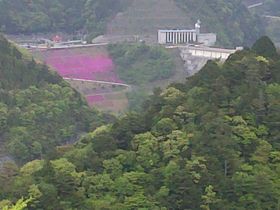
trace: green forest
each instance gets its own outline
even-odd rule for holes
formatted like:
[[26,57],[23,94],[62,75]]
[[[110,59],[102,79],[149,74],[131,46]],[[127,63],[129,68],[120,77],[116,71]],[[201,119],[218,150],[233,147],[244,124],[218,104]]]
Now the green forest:
[[98,35],[104,32],[105,26],[105,22],[123,8],[125,8],[126,0],[50,0],[0,0],[0,27],[3,32],[12,34],[23,33],[27,34],[34,33],[54,32],[61,31],[69,33],[73,33],[78,31],[83,32],[93,33],[93,35]]
[[107,48],[117,67],[116,70],[121,80],[129,84],[133,85],[133,89],[127,93],[129,104],[129,111],[141,110],[141,105],[147,98],[152,91],[154,85],[162,82],[166,79],[170,79],[175,73],[176,75],[175,69],[176,67],[171,55],[164,47],[158,46],[150,46],[143,43],[130,44],[126,43],[120,44],[111,44]]
[[[0,45],[1,107],[0,139],[9,148],[10,143],[21,148],[11,152],[18,162],[7,162],[1,165],[0,186],[0,209],[61,210],[89,210],[93,209],[132,210],[182,209],[201,210],[278,210],[280,203],[280,134],[279,130],[280,114],[280,60],[275,47],[268,37],[263,37],[251,47],[234,54],[223,64],[218,61],[209,61],[199,73],[180,84],[175,83],[164,89],[155,89],[153,94],[143,105],[141,111],[128,113],[115,119],[87,108],[82,98],[56,75],[33,61],[23,60],[17,50],[1,37]],[[78,130],[86,132],[73,144],[65,144]],[[41,149],[47,144],[53,145],[52,150],[41,157]]]
[[[41,0],[0,0],[0,31],[10,34],[26,34],[62,31],[71,34],[79,32],[83,34],[89,34],[88,40],[93,37],[102,34],[106,31],[106,25],[118,12],[125,11],[133,0]],[[219,0],[175,0],[179,6],[188,14],[193,23],[200,19],[203,23],[203,28],[208,32],[218,33],[219,45],[230,47],[240,45],[250,46],[260,35],[264,33],[264,28],[262,22],[259,17],[252,15],[245,7],[240,0],[233,0],[229,1]],[[278,8],[277,4],[276,7],[270,6],[273,8]]]
[[252,10],[254,11],[264,13],[267,15],[280,16],[280,10],[279,12],[280,2],[277,0],[263,0],[263,5]]
[[0,133],[0,154],[6,150],[20,163],[44,157],[44,155],[50,153],[54,150],[55,146],[70,143],[79,137],[79,135],[103,124],[105,118],[98,111],[88,108],[86,101],[74,90],[57,74],[49,70],[47,66],[38,64],[33,60],[24,58],[22,54],[17,48],[13,46],[2,36],[0,36]]
[[276,0],[263,0],[263,5],[260,6],[249,10],[254,14],[264,16],[270,16],[268,17],[263,18],[266,31],[266,34],[270,36],[274,41],[279,43],[280,41],[280,18],[276,18],[280,16],[280,1]]
[[228,1],[220,0],[176,0],[177,4],[185,11],[192,14],[193,21],[200,19],[202,22],[204,27],[209,31],[217,34],[218,45],[226,46],[230,46],[234,47],[240,45],[246,46],[250,46],[254,41],[264,33],[264,29],[263,24],[261,18],[256,15],[252,15],[242,3],[240,0],[232,0]]
[[129,84],[138,85],[146,85],[151,82],[158,80],[166,79],[171,77],[173,73],[174,68],[174,64],[170,56],[165,48],[157,46],[149,46],[143,43],[138,44],[134,45],[122,43],[122,44],[109,45],[108,48],[109,52],[115,63],[118,67],[117,71],[120,78],[122,80]]

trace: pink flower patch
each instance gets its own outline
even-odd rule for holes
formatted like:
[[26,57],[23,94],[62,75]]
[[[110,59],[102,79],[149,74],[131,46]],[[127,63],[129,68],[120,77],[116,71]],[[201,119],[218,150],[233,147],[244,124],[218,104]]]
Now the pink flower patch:
[[53,50],[46,53],[45,60],[46,64],[50,66],[56,70],[62,77],[66,77],[78,79],[97,80],[107,81],[112,82],[120,82],[120,81],[114,71],[115,68],[112,59],[109,57],[104,55],[98,56],[92,56],[85,54],[78,54],[73,51],[69,50]]
[[[115,72],[115,67],[113,62],[111,58],[105,54],[100,55],[91,55],[87,50],[67,49],[63,49],[59,50],[48,50],[43,52],[42,57],[44,58],[44,62],[58,72],[58,74],[64,77],[76,79],[93,80],[103,81],[110,82],[122,82],[118,77]],[[87,95],[86,98],[90,106],[91,105],[95,105],[106,102],[105,96],[97,90],[93,91],[92,95]],[[108,105],[113,106],[113,103]]]
[[105,100],[104,96],[100,95],[90,95],[86,97],[87,100],[89,104],[95,104],[101,102]]

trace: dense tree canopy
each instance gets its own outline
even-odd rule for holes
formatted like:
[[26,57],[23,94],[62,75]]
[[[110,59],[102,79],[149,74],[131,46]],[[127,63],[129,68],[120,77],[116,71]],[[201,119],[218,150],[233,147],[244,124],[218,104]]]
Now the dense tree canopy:
[[0,132],[0,143],[2,148],[5,144],[5,147],[12,156],[21,162],[41,158],[44,154],[53,150],[55,146],[62,144],[73,142],[83,132],[101,125],[103,117],[99,112],[89,109],[84,99],[55,73],[51,71],[45,65],[36,64],[34,60],[25,59],[19,50],[11,44],[0,35]]
[[229,1],[219,0],[176,0],[179,6],[183,8],[187,12],[191,14],[195,22],[199,18],[202,22],[204,27],[209,31],[217,34],[218,41],[220,45],[227,46],[234,46],[243,45],[248,46],[252,44],[263,32],[264,34],[262,23],[260,17],[254,16],[250,13],[240,0],[233,0]]
[[149,46],[142,43],[133,45],[127,44],[122,43],[122,44],[109,45],[108,49],[110,54],[113,58],[118,67],[117,71],[120,78],[129,84],[138,85],[144,85],[157,80],[167,79],[167,78],[171,77],[174,72],[175,65],[170,56],[167,52],[163,47],[153,46]]
[[264,4],[250,8],[250,12],[255,15],[261,16],[264,23],[265,29],[266,30],[265,34],[270,36],[273,40],[275,42],[280,42],[280,22],[279,18],[276,17],[280,15],[280,1],[278,0],[263,0],[258,2],[259,1],[251,0],[244,0],[242,1],[246,3],[246,5],[253,5],[257,2],[258,4],[260,2]]
[[269,37],[265,36],[263,36],[252,46],[252,50],[253,50],[258,54],[268,58],[277,58],[278,56],[276,47],[275,47],[273,42],[271,41]]
[[62,31],[70,33],[78,31],[88,31],[95,34],[103,33],[104,28],[104,24],[108,18],[115,14],[123,7],[125,0],[51,0],[53,1],[45,0],[40,1],[26,0],[0,0],[0,26],[3,32],[10,33],[34,33],[51,32]]
[[[8,162],[3,168],[5,172],[0,178],[0,199],[3,206],[27,200],[28,209],[118,209],[122,210],[143,209],[190,209],[194,210],[205,209],[229,209],[248,210],[263,209],[274,210],[279,207],[280,187],[280,146],[279,142],[280,100],[280,65],[279,58],[264,57],[252,50],[247,49],[233,54],[223,65],[217,61],[209,61],[198,74],[190,78],[183,84],[174,84],[164,90],[156,90],[143,107],[142,113],[129,113],[112,123],[98,128],[83,136],[75,145],[57,149],[58,154],[47,159],[32,160],[20,168]],[[7,109],[7,105],[2,105],[2,113]],[[5,125],[5,120],[1,120],[1,125]]]
[[117,72],[121,80],[125,81],[126,83],[134,86],[131,92],[127,94],[129,101],[129,110],[139,110],[142,104],[152,90],[152,86],[157,82],[161,82],[166,79],[170,79],[175,73],[176,69],[175,63],[172,59],[171,53],[167,52],[169,51],[163,47],[157,46],[150,46],[143,43],[130,44],[126,43],[120,44],[113,44],[108,46],[108,50],[116,65]]
[[[14,34],[23,33],[27,34],[34,33],[55,32],[60,31],[70,33],[81,32],[90,34],[94,36],[101,34],[105,32],[107,22],[115,16],[118,12],[123,11],[128,7],[133,0],[41,0],[0,0],[0,30],[6,33],[10,33]],[[203,28],[209,32],[218,33],[219,45],[228,46],[244,45],[249,46],[262,32],[263,27],[259,18],[252,16],[240,0],[233,0],[229,1],[221,0],[174,0],[188,15],[191,21],[195,22],[197,19],[201,19],[203,23]],[[176,27],[176,22],[173,26]]]

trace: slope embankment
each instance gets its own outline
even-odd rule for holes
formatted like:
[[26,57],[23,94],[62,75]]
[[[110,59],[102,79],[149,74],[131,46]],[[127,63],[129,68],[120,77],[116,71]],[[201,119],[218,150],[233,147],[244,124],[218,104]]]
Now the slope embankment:
[[126,97],[126,92],[130,90],[130,86],[121,81],[116,73],[114,63],[107,51],[105,46],[91,46],[93,47],[79,48],[57,49],[52,49],[41,51],[33,51],[33,55],[49,66],[72,85],[77,90],[84,95],[90,105],[100,108],[107,111],[120,112],[126,108],[128,104]]

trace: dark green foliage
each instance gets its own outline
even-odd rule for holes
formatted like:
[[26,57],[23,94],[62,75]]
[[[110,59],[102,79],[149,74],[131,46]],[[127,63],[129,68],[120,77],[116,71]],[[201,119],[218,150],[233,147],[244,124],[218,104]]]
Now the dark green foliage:
[[[250,9],[250,12],[255,15],[262,16],[263,16],[263,20],[266,32],[265,34],[272,38],[274,42],[279,43],[280,41],[280,29],[279,18],[277,18],[277,16],[279,17],[280,15],[280,1],[278,0],[262,0],[262,5]],[[242,0],[245,1],[248,5],[250,1],[250,0]]]
[[74,90],[57,74],[48,70],[46,66],[38,64],[33,60],[27,60],[23,59],[21,53],[0,35],[0,114],[0,133],[1,147],[4,143],[8,151],[13,157],[22,162],[42,157],[46,153],[50,152],[57,145],[74,142],[78,137],[79,133],[94,129],[102,124],[102,115],[95,111],[88,108],[83,98]]
[[[28,204],[30,209],[118,209],[122,210],[141,209],[189,209],[196,210],[225,209],[250,210],[261,209],[274,210],[279,208],[280,180],[279,110],[280,92],[279,76],[280,72],[279,60],[266,58],[249,49],[235,53],[223,65],[212,60],[197,74],[189,79],[183,84],[174,84],[162,91],[157,88],[140,113],[130,113],[120,118],[114,123],[103,126],[84,136],[71,148],[50,161],[46,160],[28,162],[19,170],[13,165],[4,166],[7,175],[0,178],[1,189],[0,198],[12,200],[32,196],[33,200]],[[13,132],[23,139],[27,138],[23,129]],[[1,111],[5,113],[5,106],[1,106]],[[12,190],[8,188],[6,183],[12,186]]]
[[110,53],[118,67],[117,71],[120,78],[130,84],[137,85],[141,85],[158,80],[166,79],[172,76],[174,67],[174,64],[169,55],[163,48],[159,47],[151,47],[147,45],[143,44],[136,44],[132,45],[128,44],[121,44],[117,45],[110,45],[108,48]]
[[203,28],[207,28],[209,32],[217,33],[218,39],[219,44],[225,46],[234,46],[243,45],[247,46],[252,44],[264,31],[261,20],[259,17],[251,15],[250,13],[242,3],[240,0],[233,0],[229,1],[219,0],[176,0],[179,6],[192,15],[194,21],[200,19],[203,24]]
[[149,46],[143,43],[133,44],[124,43],[124,44],[109,45],[108,48],[110,54],[113,58],[114,62],[116,65],[118,74],[120,78],[127,83],[133,85],[132,92],[128,92],[129,106],[129,110],[133,111],[137,111],[141,110],[141,106],[148,97],[149,92],[151,92],[153,86],[161,82],[166,83],[165,79],[166,80],[172,77],[175,72],[175,68],[176,68],[171,56],[167,50],[162,47],[156,46]]
[[[94,37],[105,32],[107,22],[113,18],[118,12],[123,11],[131,4],[132,0],[40,0],[2,0],[0,3],[0,31],[7,33],[17,34],[22,33],[29,34],[33,33],[52,32],[60,31],[70,33],[82,32],[91,35],[87,38],[90,40]],[[228,46],[244,45],[249,46],[258,37],[263,33],[262,21],[257,17],[252,15],[239,0],[233,0],[229,1],[221,0],[175,0],[179,6],[187,13],[192,20],[187,22],[194,22],[198,19],[202,19],[203,27],[209,32],[218,33],[219,45]],[[270,9],[277,15],[278,2],[269,0],[267,4]]]
[[44,83],[48,83],[53,84],[59,83],[63,84],[62,79],[54,72],[48,71],[47,67],[43,65],[36,65],[35,60],[27,60],[23,61],[22,55],[17,48],[13,46],[0,34],[0,62],[1,66],[0,77],[3,78],[0,82],[0,88],[8,90],[13,89],[23,89],[33,85],[39,85]]
[[135,90],[133,90],[127,94],[127,96],[129,103],[129,110],[134,111],[141,111],[143,103],[146,101],[149,95],[146,90],[141,90],[141,88]]
[[270,39],[269,37],[265,36],[262,37],[256,41],[256,43],[252,46],[252,50],[256,52],[256,54],[261,55],[268,58],[276,58],[278,56],[277,51],[277,50],[274,44]]
[[23,0],[4,0],[0,2],[0,30],[6,33],[32,33],[51,32],[62,31],[72,33],[79,31],[87,31],[96,35],[102,33],[105,28],[106,20],[115,14],[123,8],[123,5],[126,0],[51,0],[53,1],[45,0],[41,1]]
[[[277,0],[263,0],[263,5],[258,7],[253,8],[251,11],[255,13],[261,14],[265,14],[275,16],[279,16],[280,14],[279,7],[280,9],[280,2]],[[249,4],[253,1],[250,2],[250,0],[242,0],[246,2],[245,3]]]

